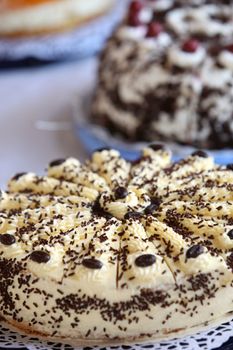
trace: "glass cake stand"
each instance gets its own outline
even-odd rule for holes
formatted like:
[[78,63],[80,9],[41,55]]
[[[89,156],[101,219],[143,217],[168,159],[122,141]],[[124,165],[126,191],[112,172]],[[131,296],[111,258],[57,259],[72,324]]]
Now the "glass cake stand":
[[[93,85],[84,95],[78,96],[73,106],[74,130],[77,136],[82,142],[88,153],[92,153],[94,150],[106,147],[114,148],[120,151],[123,157],[129,160],[134,160],[139,157],[141,149],[149,143],[140,142],[136,143],[129,143],[122,139],[114,137],[103,127],[94,124],[89,121],[91,100],[93,93]],[[233,147],[232,149],[216,150],[207,150],[208,154],[214,157],[216,163],[221,164],[226,164],[233,163]],[[173,143],[166,143],[166,145],[172,152],[174,161],[188,156],[197,149],[190,146],[183,146]]]

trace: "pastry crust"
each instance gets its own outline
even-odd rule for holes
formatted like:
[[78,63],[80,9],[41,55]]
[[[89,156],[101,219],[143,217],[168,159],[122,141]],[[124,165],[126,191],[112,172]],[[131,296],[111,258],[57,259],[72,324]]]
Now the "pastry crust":
[[0,202],[0,311],[6,323],[24,333],[77,345],[100,344],[114,344],[160,340],[192,333],[209,325],[221,323],[233,310],[232,288],[233,270],[233,165],[219,167],[204,151],[199,151],[176,163],[172,163],[170,152],[157,144],[143,149],[140,159],[132,163],[122,158],[117,150],[97,150],[84,165],[74,158],[57,160],[50,163],[46,177],[30,173],[16,174],[9,182],[7,192],[2,192]]
[[84,0],[73,0],[69,1],[65,0],[50,1],[35,5],[23,7],[20,9],[10,10],[0,13],[0,37],[7,37],[13,39],[28,36],[53,34],[67,31],[82,25],[102,15],[108,11],[113,7],[114,0],[95,0],[92,2],[92,6],[87,6],[87,2]]

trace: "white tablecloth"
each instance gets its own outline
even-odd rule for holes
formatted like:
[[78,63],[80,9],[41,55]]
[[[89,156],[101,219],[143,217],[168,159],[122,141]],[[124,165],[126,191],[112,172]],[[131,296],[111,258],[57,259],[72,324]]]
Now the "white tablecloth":
[[73,156],[83,159],[85,156],[85,152],[82,146],[73,133],[72,124],[72,113],[69,107],[75,95],[83,92],[95,75],[96,63],[96,59],[90,59],[80,62],[72,62],[27,69],[4,71],[0,71],[0,159],[1,163],[0,180],[0,187],[5,188],[7,180],[13,175],[18,172],[31,171],[42,173],[44,169],[50,160],[69,156]]

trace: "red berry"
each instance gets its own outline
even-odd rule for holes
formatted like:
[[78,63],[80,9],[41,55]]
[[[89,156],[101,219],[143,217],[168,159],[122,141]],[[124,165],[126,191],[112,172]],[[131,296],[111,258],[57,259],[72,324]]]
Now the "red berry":
[[139,17],[139,13],[137,12],[129,14],[128,19],[128,25],[131,26],[136,27],[141,25],[141,22]]
[[148,24],[147,30],[146,37],[157,37],[163,30],[163,28],[161,24],[157,22],[152,22]]
[[131,14],[137,12],[139,12],[142,8],[143,6],[141,1],[135,0],[133,1],[132,1],[129,7],[129,10]]
[[231,44],[227,46],[226,49],[227,50],[231,52],[232,54],[233,52],[233,44]]
[[185,42],[184,43],[182,47],[182,50],[185,52],[192,53],[196,52],[199,47],[199,43],[198,41],[194,39],[191,39]]

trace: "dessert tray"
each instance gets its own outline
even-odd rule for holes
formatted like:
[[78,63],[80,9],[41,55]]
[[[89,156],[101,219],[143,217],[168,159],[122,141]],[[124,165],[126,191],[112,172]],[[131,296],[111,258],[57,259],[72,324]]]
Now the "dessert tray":
[[48,35],[37,37],[10,39],[0,39],[0,61],[19,61],[29,57],[44,61],[58,60],[75,57],[76,58],[82,58],[95,53],[100,50],[104,42],[113,28],[122,16],[125,6],[124,1],[117,1],[117,4],[111,12],[98,18],[90,23],[70,32],[54,35]]
[[[106,348],[100,348],[103,350],[144,350],[142,349],[149,350],[209,350],[218,348],[232,336],[233,320],[231,322],[225,323],[217,327],[204,332],[197,333],[196,335],[190,336],[183,338],[171,340],[153,344],[144,344],[128,346],[110,347]],[[64,344],[60,344],[48,342],[42,342],[37,339],[24,336],[9,330],[2,325],[0,325],[0,345],[1,349],[22,348],[26,348],[29,350],[73,350],[71,346]],[[96,348],[87,348],[91,350],[99,349],[95,347]],[[78,348],[74,350],[81,350],[81,348]]]

